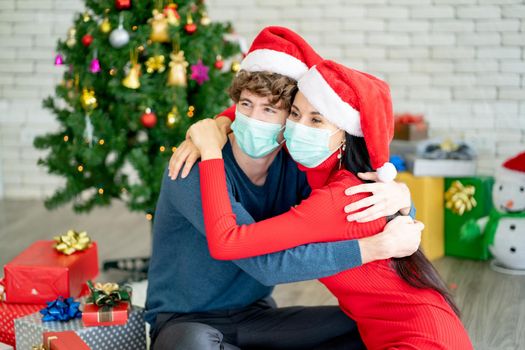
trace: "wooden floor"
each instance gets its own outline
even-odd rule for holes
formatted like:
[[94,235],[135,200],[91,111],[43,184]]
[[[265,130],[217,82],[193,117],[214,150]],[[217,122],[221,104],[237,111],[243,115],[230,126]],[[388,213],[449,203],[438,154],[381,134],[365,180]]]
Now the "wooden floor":
[[[122,204],[117,203],[110,208],[98,209],[89,214],[76,215],[68,207],[49,212],[37,201],[0,201],[0,262],[2,266],[33,241],[39,239],[48,239],[69,229],[86,230],[99,245],[100,259],[148,255],[150,247],[150,225],[142,214],[130,214]],[[520,350],[525,349],[525,276],[507,276],[491,271],[487,263],[445,258],[434,262],[448,284],[457,286],[455,290],[456,299],[463,312],[463,320],[477,350]],[[279,306],[335,304],[335,300],[316,280],[300,283],[278,286],[274,294]],[[106,275],[102,279],[110,277]]]

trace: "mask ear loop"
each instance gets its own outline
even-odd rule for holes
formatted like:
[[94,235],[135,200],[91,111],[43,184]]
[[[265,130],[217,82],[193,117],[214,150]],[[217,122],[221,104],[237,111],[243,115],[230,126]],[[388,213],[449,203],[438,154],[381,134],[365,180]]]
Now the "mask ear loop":
[[[278,142],[279,146],[285,143],[286,140],[285,139],[283,134],[283,140],[280,142]],[[285,125],[283,125],[279,131],[279,132],[278,136],[285,128]]]
[[[346,144],[345,140],[342,140],[341,145],[339,148],[339,153],[337,157],[339,160],[339,171],[342,167],[342,163],[343,153],[345,152],[346,148]],[[342,130],[341,128],[340,130]]]

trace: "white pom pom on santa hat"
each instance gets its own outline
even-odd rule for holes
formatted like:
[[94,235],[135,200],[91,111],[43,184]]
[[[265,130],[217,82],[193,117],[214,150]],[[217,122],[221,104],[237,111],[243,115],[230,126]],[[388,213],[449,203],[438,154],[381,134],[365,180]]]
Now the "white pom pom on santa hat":
[[389,86],[383,81],[369,74],[349,68],[329,60],[324,60],[309,70],[298,82],[298,89],[317,110],[327,119],[351,135],[364,138],[370,158],[371,166],[377,171],[379,180],[383,182],[389,182],[395,179],[397,172],[393,164],[389,163],[389,147],[394,131],[394,120]]

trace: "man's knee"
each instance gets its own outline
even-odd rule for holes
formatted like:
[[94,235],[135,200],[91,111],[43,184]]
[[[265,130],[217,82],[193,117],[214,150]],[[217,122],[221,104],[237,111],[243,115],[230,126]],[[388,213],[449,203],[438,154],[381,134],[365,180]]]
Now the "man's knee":
[[153,348],[155,350],[221,350],[223,337],[222,333],[210,326],[201,323],[185,322],[168,324],[162,328],[155,340]]

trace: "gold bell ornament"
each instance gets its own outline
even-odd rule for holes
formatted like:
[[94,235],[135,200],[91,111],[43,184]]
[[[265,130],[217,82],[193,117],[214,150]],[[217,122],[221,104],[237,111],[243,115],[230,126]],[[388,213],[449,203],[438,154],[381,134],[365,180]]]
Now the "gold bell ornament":
[[122,85],[130,89],[138,89],[140,86],[140,82],[139,77],[141,73],[141,66],[138,62],[138,55],[137,51],[130,51],[130,59],[131,67],[126,77],[122,81]]
[[187,71],[188,63],[185,59],[184,55],[184,51],[180,50],[177,52],[173,51],[170,55],[171,61],[169,64],[170,69],[168,75],[167,86],[187,86]]
[[111,29],[111,24],[107,15],[106,13],[106,15],[99,25],[99,28],[101,32],[106,34],[110,32],[112,28]]
[[72,27],[68,30],[68,37],[66,41],[66,45],[70,48],[72,48],[76,43],[76,28]]
[[165,43],[170,41],[168,29],[169,24],[168,20],[164,14],[156,9],[154,9],[152,13],[153,13],[153,17],[150,21],[151,25],[151,29],[150,40],[153,42]]

